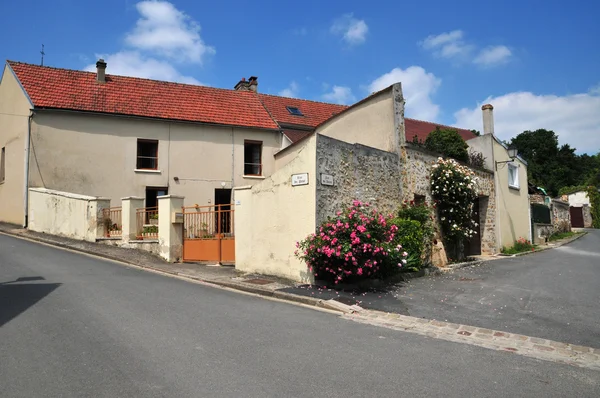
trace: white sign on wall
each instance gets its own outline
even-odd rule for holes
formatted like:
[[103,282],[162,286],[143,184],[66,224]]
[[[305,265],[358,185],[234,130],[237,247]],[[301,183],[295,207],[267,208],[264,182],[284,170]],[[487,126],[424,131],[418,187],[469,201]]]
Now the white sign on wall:
[[300,174],[293,174],[292,177],[292,186],[295,186],[308,185],[309,182],[308,177],[308,173],[302,173]]
[[333,186],[334,184],[334,179],[332,175],[326,174],[321,174],[321,184],[324,185],[329,186]]

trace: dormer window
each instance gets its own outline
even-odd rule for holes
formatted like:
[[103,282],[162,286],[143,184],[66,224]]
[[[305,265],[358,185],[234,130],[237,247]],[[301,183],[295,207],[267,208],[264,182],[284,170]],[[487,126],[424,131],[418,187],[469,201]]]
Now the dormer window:
[[304,116],[302,112],[296,107],[288,106],[286,107],[289,113],[296,116]]

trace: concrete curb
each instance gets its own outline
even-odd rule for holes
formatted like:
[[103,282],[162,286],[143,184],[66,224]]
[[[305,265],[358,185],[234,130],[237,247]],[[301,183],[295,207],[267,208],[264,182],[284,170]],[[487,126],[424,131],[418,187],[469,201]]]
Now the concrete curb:
[[270,297],[326,309],[343,313],[352,313],[357,312],[357,309],[338,302],[333,303],[334,300],[324,300],[278,291],[271,290],[239,283],[212,279],[202,278],[175,271],[171,271],[151,266],[143,265],[128,261],[118,257],[103,253],[95,253],[67,244],[34,236],[27,236],[10,231],[0,230],[0,234],[11,236],[22,239],[34,241],[61,248],[110,260],[138,268],[150,270],[159,273],[176,276],[186,279],[206,283],[218,287],[228,288],[267,297]]

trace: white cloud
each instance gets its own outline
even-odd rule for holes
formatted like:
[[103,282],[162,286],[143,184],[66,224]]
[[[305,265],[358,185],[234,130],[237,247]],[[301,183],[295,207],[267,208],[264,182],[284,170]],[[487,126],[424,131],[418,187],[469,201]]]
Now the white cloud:
[[[546,129],[554,131],[558,136],[561,144],[567,143],[576,148],[578,152],[597,153],[600,149],[600,96],[588,93],[563,96],[549,95],[536,95],[530,92],[515,92],[496,97],[489,97],[481,103],[490,103],[494,106],[495,133],[501,140],[508,140],[526,130]],[[463,108],[455,113],[456,126],[482,130],[481,104],[474,108]]]
[[288,87],[282,90],[277,94],[284,97],[296,98],[298,96],[299,90],[299,85],[294,81],[292,81]]
[[343,104],[347,105],[355,101],[355,97],[352,93],[351,88],[343,86],[334,85],[331,91],[327,93],[322,96],[323,100],[334,103],[339,104]]
[[432,96],[441,84],[441,79],[437,78],[434,74],[426,72],[426,70],[419,66],[411,66],[406,69],[396,68],[389,72],[379,77],[369,84],[368,88],[370,92],[378,91],[398,82],[402,83],[403,94],[406,102],[406,116],[427,121],[435,121],[439,113],[439,106],[433,103]]
[[137,49],[149,51],[159,55],[181,61],[187,61],[201,64],[205,57],[215,53],[215,49],[205,44],[200,36],[200,25],[183,12],[175,8],[174,4],[164,1],[144,1],[137,3],[136,7],[141,16],[132,32],[126,36],[126,43]]
[[600,95],[600,83],[592,87],[590,87],[589,92],[592,95]]
[[[178,9],[169,1],[138,1],[136,8],[140,15],[135,26],[125,37],[125,48],[113,54],[103,54],[102,58],[107,62],[107,74],[130,76],[192,84],[201,84],[193,77],[184,75],[178,71],[176,65],[184,63],[202,64],[207,57],[215,53],[215,49],[205,44],[200,36],[200,25],[186,14]],[[86,70],[95,71],[95,63],[85,67]]]
[[473,62],[480,65],[485,66],[493,66],[503,64],[509,61],[509,58],[513,55],[509,48],[503,45],[499,45],[497,46],[490,46],[481,50],[475,58]]
[[453,31],[444,33],[437,35],[431,35],[419,43],[424,49],[433,51],[432,52],[437,56],[444,58],[455,58],[468,56],[473,49],[473,46],[466,43],[463,38],[464,32],[460,30],[455,30]]
[[464,32],[460,29],[435,35],[431,35],[422,41],[418,43],[421,47],[432,52],[436,56],[442,58],[451,59],[455,61],[468,61],[480,66],[487,67],[494,66],[507,63],[512,56],[512,51],[505,45],[488,46],[476,52],[476,46],[467,42],[464,38]]
[[353,13],[345,14],[334,21],[330,29],[331,32],[336,35],[341,35],[346,42],[351,45],[356,45],[365,42],[367,33],[369,28],[365,21],[354,18]]
[[[202,85],[199,81],[190,76],[185,76],[179,73],[176,68],[166,61],[144,56],[138,52],[134,51],[124,51],[113,54],[105,55],[97,55],[97,58],[103,58],[107,64],[107,73],[115,75],[132,76],[151,79],[177,82],[189,84]],[[85,70],[90,71],[96,71],[95,63],[86,67]]]

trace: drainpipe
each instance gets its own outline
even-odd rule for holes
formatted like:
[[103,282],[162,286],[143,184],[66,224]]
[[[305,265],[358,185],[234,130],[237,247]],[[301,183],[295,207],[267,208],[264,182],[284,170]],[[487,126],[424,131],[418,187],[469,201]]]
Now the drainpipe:
[[29,196],[29,191],[28,193],[29,185],[29,172],[30,154],[31,132],[31,127],[32,119],[34,115],[34,112],[32,108],[28,117],[27,137],[25,146],[24,167],[24,218],[23,227],[26,228],[28,227],[28,214],[29,202],[28,204]]

